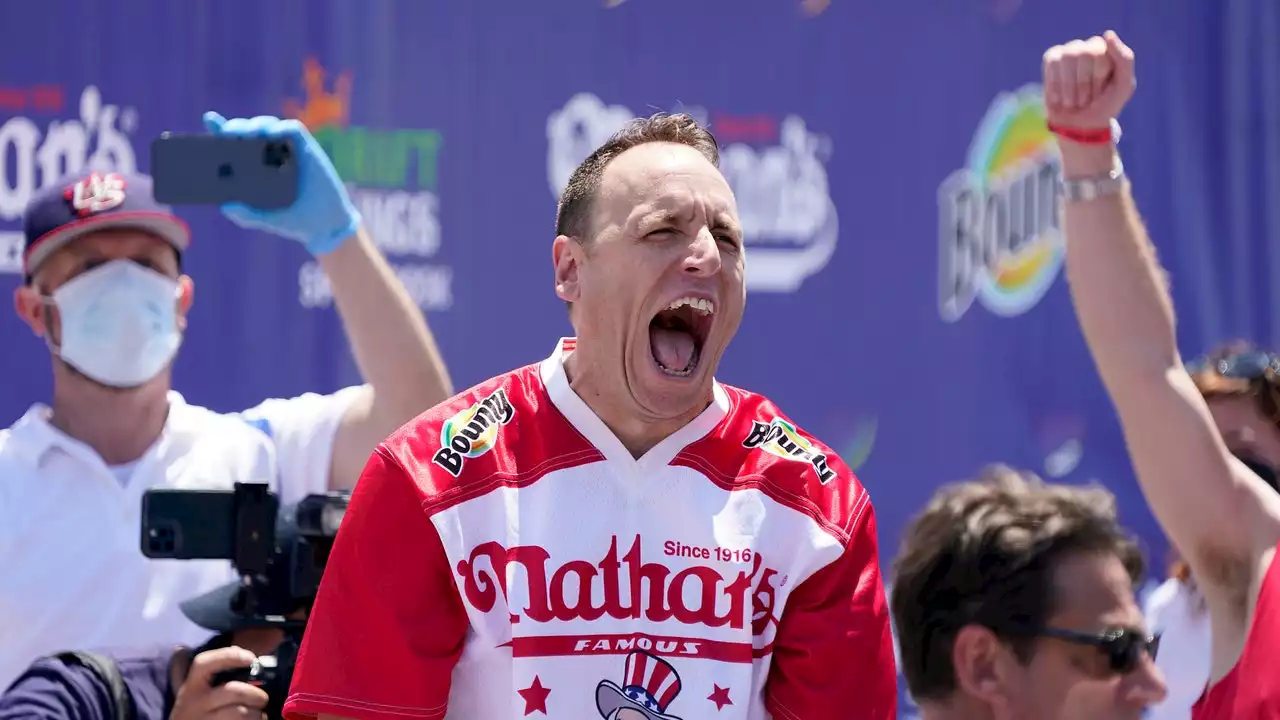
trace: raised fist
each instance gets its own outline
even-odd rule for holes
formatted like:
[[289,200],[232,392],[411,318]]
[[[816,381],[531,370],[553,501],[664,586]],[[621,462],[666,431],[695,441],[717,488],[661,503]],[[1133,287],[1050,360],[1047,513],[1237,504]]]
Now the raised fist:
[[1133,51],[1121,41],[1114,31],[1108,31],[1103,35],[1051,47],[1043,55],[1043,77],[1044,95],[1048,123],[1079,129],[1106,129],[1133,95],[1136,85]]

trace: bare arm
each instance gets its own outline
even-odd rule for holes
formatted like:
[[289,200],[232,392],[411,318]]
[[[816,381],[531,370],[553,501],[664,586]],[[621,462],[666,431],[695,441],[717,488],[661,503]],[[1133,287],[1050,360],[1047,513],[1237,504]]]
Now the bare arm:
[[365,393],[350,404],[334,438],[329,487],[348,488],[354,484],[376,445],[404,423],[449,397],[453,391],[448,371],[423,315],[363,228],[336,249],[318,259],[327,276],[357,364],[366,383]]
[[[1205,403],[1184,368],[1176,346],[1174,313],[1165,277],[1126,184],[1120,193],[1090,200],[1064,202],[1063,219],[1067,242],[1067,274],[1079,321],[1100,374],[1117,409],[1140,486],[1162,526],[1204,584],[1237,595],[1253,585],[1260,558],[1280,541],[1280,502],[1258,478],[1230,455],[1219,435]],[[1127,101],[1134,87],[1132,53],[1115,36],[1052,49],[1045,56],[1046,101],[1051,121],[1070,127],[1104,127]],[[1060,142],[1065,179],[1104,177],[1112,167],[1115,147]],[[1097,78],[1092,92],[1065,79],[1087,76]],[[1080,67],[1085,62],[1096,63],[1094,73]]]

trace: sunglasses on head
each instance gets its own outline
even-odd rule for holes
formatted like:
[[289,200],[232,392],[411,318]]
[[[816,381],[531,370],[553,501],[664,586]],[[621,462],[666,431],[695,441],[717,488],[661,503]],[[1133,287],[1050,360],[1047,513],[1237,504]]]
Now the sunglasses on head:
[[1155,660],[1160,642],[1160,634],[1149,636],[1127,628],[1116,628],[1097,633],[1093,633],[1049,627],[1045,627],[1033,632],[1036,636],[1053,638],[1076,644],[1089,645],[1097,648],[1107,657],[1110,670],[1115,673],[1126,674],[1137,668],[1144,654]]
[[[1280,356],[1259,350],[1249,350],[1228,355],[1216,360],[1202,359],[1188,366],[1191,372],[1213,371],[1225,378],[1255,382],[1264,380],[1273,386],[1272,392],[1259,396],[1261,413],[1280,421],[1280,374]],[[1268,463],[1246,454],[1235,453],[1237,458],[1273,488],[1280,489],[1277,483],[1277,470]],[[1266,375],[1269,369],[1272,376]]]
[[1226,378],[1252,381],[1264,378],[1268,369],[1280,376],[1280,358],[1274,354],[1259,350],[1246,350],[1215,359],[1203,358],[1188,365],[1188,369],[1193,372],[1212,371]]

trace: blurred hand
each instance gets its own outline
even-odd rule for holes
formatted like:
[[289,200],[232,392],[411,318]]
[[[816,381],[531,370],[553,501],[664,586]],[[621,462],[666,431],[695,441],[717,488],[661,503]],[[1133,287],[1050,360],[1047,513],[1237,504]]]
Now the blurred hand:
[[1134,53],[1112,30],[1103,35],[1052,47],[1043,55],[1043,82],[1047,119],[1049,123],[1076,129],[1100,129],[1109,127],[1110,121],[1118,116],[1135,92]]
[[194,657],[186,679],[176,693],[170,720],[225,720],[249,718],[266,719],[263,711],[269,700],[267,693],[261,689],[243,682],[233,681],[217,687],[210,686],[212,679],[218,672],[251,666],[255,659],[254,654],[239,647],[229,647],[206,651]]
[[223,215],[241,227],[264,230],[302,242],[314,255],[326,254],[357,232],[361,219],[341,179],[324,150],[307,129],[298,120],[283,120],[271,116],[225,119],[220,114],[211,111],[204,114],[203,121],[210,134],[292,140],[296,149],[299,168],[299,185],[297,199],[290,207],[276,210],[262,210],[237,203],[222,206]]

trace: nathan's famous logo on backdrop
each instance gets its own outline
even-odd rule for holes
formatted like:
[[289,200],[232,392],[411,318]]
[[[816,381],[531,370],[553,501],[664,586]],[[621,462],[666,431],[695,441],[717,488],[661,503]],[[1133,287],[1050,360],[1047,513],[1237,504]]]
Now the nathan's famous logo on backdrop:
[[97,86],[85,86],[76,97],[68,98],[66,87],[59,85],[20,87],[0,85],[0,189],[0,273],[21,273],[22,245],[21,216],[26,206],[40,190],[66,176],[89,169],[130,173],[137,171],[136,154],[131,134],[137,130],[138,116],[135,109],[104,103]]
[[466,459],[474,458],[490,451],[494,446],[499,428],[507,424],[514,418],[514,410],[503,388],[498,390],[465,410],[451,417],[443,423],[440,436],[441,448],[433,455],[433,462],[455,477],[460,475]]
[[[838,236],[838,215],[829,190],[826,164],[832,155],[830,139],[810,132],[802,118],[791,114],[779,120],[771,116],[734,116],[697,109],[679,108],[709,125],[721,142],[721,169],[736,194],[747,250],[746,277],[748,290],[767,292],[795,292],[806,279],[824,268],[833,254]],[[571,98],[562,108],[551,113],[547,121],[549,186],[557,199],[561,195],[575,167],[635,115],[625,106],[607,105],[591,93],[580,93]]]
[[[425,261],[435,256],[441,247],[438,195],[438,155],[442,142],[441,134],[435,129],[378,128],[350,125],[354,80],[351,71],[340,72],[332,84],[333,90],[326,89],[326,69],[311,57],[304,62],[301,83],[305,99],[286,99],[282,113],[303,122],[327,153],[347,186],[373,240],[392,263],[394,270],[418,305],[426,310],[448,310],[452,304],[452,267]],[[328,279],[315,261],[309,261],[299,271],[299,302],[305,307],[328,307],[333,301]]]
[[940,212],[939,311],[944,321],[953,322],[963,316],[976,298],[988,311],[1001,316],[1017,316],[1034,307],[1058,278],[1066,252],[1057,210],[1059,159],[1056,143],[1046,126],[1041,87],[1033,85],[997,97],[981,122],[970,148],[967,167],[952,174],[942,183],[938,195]]
[[824,485],[835,477],[836,473],[828,467],[827,456],[812,445],[810,441],[800,435],[794,425],[779,418],[774,418],[768,423],[753,421],[751,430],[742,445],[750,449],[759,449],[781,458],[808,463],[812,465],[820,480]]

